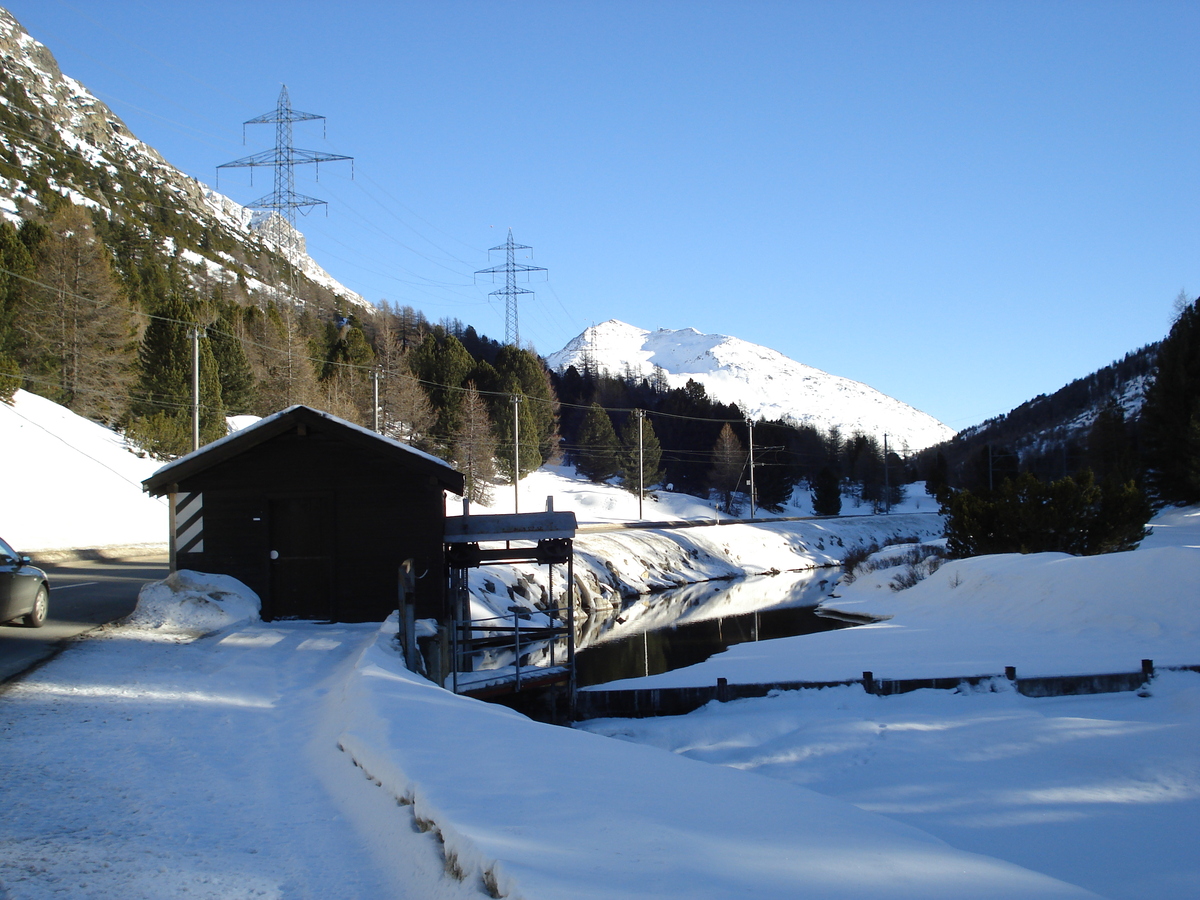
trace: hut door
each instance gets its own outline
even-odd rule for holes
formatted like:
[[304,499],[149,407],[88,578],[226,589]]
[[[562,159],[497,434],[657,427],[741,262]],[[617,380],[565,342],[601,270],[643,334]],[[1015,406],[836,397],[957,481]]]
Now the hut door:
[[270,618],[333,619],[334,530],[334,500],[332,494],[311,494],[270,498]]

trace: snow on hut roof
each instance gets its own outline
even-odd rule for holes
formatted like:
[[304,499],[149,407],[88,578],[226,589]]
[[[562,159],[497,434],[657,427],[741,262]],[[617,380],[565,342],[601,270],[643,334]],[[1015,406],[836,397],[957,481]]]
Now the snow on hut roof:
[[319,429],[338,432],[351,442],[377,452],[402,454],[406,462],[419,468],[427,468],[443,488],[454,493],[462,493],[464,476],[445,461],[411,446],[348,421],[327,412],[302,405],[293,405],[202,447],[163,466],[142,482],[144,491],[159,496],[170,492],[171,485],[250,449],[302,423]]

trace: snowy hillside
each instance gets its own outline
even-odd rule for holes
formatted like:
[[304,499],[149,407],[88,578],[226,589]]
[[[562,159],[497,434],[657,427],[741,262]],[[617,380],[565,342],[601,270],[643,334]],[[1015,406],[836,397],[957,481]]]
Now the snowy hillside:
[[691,379],[703,385],[710,396],[724,403],[736,403],[744,413],[762,419],[786,419],[824,431],[836,426],[845,435],[863,433],[881,440],[888,435],[890,445],[900,451],[916,451],[952,438],[955,432],[931,416],[861,383],[827,373],[787,358],[774,350],[725,335],[702,334],[694,329],[648,331],[614,319],[591,327],[545,360],[552,369],[561,370],[573,365],[581,371],[586,367],[618,376],[652,377],[658,369],[670,388],[682,387]]
[[[261,228],[261,216],[176,169],[151,147],[136,138],[120,118],[81,83],[62,73],[48,48],[28,34],[6,9],[0,11],[0,146],[21,161],[21,178],[0,178],[0,214],[16,225],[36,208],[46,206],[45,192],[59,193],[76,205],[103,211],[108,217],[144,222],[148,208],[163,205],[214,233],[203,251],[176,246],[174,239],[166,238],[162,248],[196,271],[198,281],[222,280],[234,284],[240,275],[252,292],[266,289],[274,276],[269,254],[275,248]],[[297,262],[308,280],[356,305],[367,305],[360,295],[340,284],[302,251]],[[229,237],[241,252],[237,256],[217,249]]]
[[22,551],[144,544],[166,544],[168,537],[168,513],[166,501],[142,494],[140,481],[154,472],[162,463],[133,454],[119,435],[37,395],[18,390],[12,407],[0,402],[0,463],[9,476],[0,510],[0,536]]

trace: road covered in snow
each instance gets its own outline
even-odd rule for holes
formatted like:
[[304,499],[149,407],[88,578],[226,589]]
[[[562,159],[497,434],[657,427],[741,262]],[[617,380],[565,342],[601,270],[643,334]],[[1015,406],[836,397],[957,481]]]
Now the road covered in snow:
[[417,830],[410,815],[363,776],[337,747],[336,697],[364,644],[372,642],[377,626],[291,624],[230,630],[205,638],[134,628],[110,628],[101,637],[82,642],[0,695],[0,809],[0,898],[149,898],[423,898],[479,896],[445,874],[437,837]]
[[0,781],[0,895],[15,900],[60,896],[107,898],[351,898],[497,896],[537,898],[875,897],[936,898],[1085,897],[1089,893],[986,855],[962,852],[909,826],[796,786],[569,729],[539,724],[506,709],[455,696],[404,670],[392,641],[393,626],[242,622],[201,638],[189,631],[185,603],[170,623],[157,611],[140,625],[117,626],[69,651],[7,690],[0,702],[5,750]]

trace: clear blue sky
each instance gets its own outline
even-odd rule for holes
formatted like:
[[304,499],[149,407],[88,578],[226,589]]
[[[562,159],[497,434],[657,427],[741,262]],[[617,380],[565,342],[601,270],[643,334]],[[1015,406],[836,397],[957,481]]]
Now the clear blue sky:
[[[355,179],[345,163],[298,169],[296,188],[330,203],[300,222],[314,258],[366,298],[413,305],[435,321],[451,316],[502,339],[505,312],[471,276],[510,227],[550,275],[520,309],[521,336],[546,355],[590,324],[615,317],[647,329],[693,327],[765,344],[809,365],[862,381],[962,429],[1066,383],[1166,334],[1177,293],[1200,294],[1200,240],[1198,163],[1200,4],[1193,2],[586,2],[316,2],[267,0],[10,0],[4,5],[81,81],[178,168],[212,185],[218,164],[274,145],[272,126],[250,126],[243,146],[241,122],[274,108],[281,84],[287,84],[294,108],[328,116],[327,139],[318,124],[296,125],[295,146],[355,156]],[[247,203],[271,190],[270,170],[223,170],[221,192]]]

